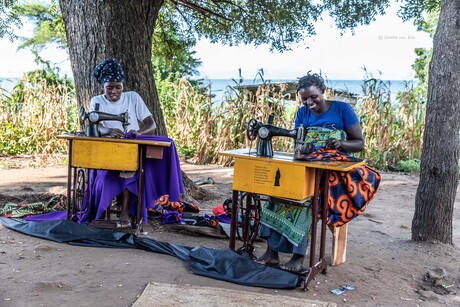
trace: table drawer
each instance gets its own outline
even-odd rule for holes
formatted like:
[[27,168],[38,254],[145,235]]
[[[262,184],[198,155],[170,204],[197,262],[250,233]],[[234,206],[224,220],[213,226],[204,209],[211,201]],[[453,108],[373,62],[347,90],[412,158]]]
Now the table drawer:
[[74,140],[72,143],[72,167],[78,167],[94,169],[116,170],[125,171],[136,171],[138,168],[138,144],[121,143],[97,141]]
[[235,158],[234,169],[233,189],[236,190],[286,198],[297,200],[302,200],[314,194],[315,169],[306,167],[302,165],[292,165],[284,163],[280,163],[274,160],[259,160],[239,158]]

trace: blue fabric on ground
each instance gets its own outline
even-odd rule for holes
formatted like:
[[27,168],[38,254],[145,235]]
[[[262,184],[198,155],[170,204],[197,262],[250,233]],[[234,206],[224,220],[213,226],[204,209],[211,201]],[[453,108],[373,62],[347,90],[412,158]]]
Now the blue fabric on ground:
[[269,288],[278,288],[290,289],[296,287],[299,280],[298,276],[282,270],[258,264],[252,260],[248,254],[240,255],[230,250],[217,250],[204,247],[198,247],[191,250],[188,263],[193,273],[199,275],[231,282],[249,286],[255,286]]
[[292,289],[299,285],[299,277],[294,274],[274,268],[261,265],[254,262],[246,255],[240,255],[230,250],[217,250],[201,247],[196,248],[154,240],[150,238],[138,237],[129,233],[93,228],[66,220],[58,220],[38,222],[0,217],[0,224],[21,233],[56,242],[90,247],[137,248],[153,252],[174,256],[186,262],[195,274],[248,286],[282,289]]

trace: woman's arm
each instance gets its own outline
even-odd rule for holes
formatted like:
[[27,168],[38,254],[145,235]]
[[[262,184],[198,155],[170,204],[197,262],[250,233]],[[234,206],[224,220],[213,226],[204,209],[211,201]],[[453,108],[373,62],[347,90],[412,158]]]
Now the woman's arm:
[[131,133],[138,134],[148,134],[152,132],[156,129],[156,124],[152,116],[148,116],[142,120],[142,124],[140,129],[137,131],[132,130]]
[[326,143],[326,147],[334,149],[339,149],[346,152],[361,152],[364,148],[364,140],[361,127],[359,123],[356,124],[349,127],[345,128],[347,135],[347,140],[338,140],[334,138],[329,139]]
[[114,138],[123,138],[125,137],[125,133],[121,130],[116,128],[111,128],[105,127],[101,124],[98,125],[99,133],[102,135],[107,135]]
[[[130,133],[135,134],[148,134],[152,132],[156,129],[156,124],[152,116],[147,116],[142,122],[142,127],[138,131],[134,130],[129,131]],[[121,138],[125,137],[125,133],[119,129],[115,128],[107,128],[100,125],[99,128],[99,132],[103,135],[109,135],[114,138]]]

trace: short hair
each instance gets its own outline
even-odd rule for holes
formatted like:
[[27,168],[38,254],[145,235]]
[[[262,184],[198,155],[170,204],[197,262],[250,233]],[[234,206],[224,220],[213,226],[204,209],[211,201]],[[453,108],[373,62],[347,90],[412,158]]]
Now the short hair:
[[306,89],[312,86],[314,86],[319,89],[320,89],[323,94],[326,90],[326,86],[324,80],[320,75],[316,73],[311,74],[308,71],[307,75],[304,76],[299,79],[296,89],[297,92],[301,90],[302,89]]

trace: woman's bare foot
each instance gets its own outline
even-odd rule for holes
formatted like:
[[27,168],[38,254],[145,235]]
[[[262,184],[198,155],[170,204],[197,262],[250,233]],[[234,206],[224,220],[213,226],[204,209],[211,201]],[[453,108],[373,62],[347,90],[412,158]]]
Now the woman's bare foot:
[[264,265],[278,265],[280,261],[279,262],[279,257],[278,252],[274,251],[269,248],[267,248],[267,249],[263,255],[254,260],[257,263]]
[[129,205],[130,193],[127,189],[119,195],[122,201],[121,209],[120,218],[119,222],[117,224],[117,228],[126,228],[131,227],[131,220],[129,214]]
[[286,263],[280,265],[280,268],[287,271],[298,274],[303,274],[307,273],[309,269],[304,267],[303,263],[305,256],[298,254],[293,254],[292,258]]

